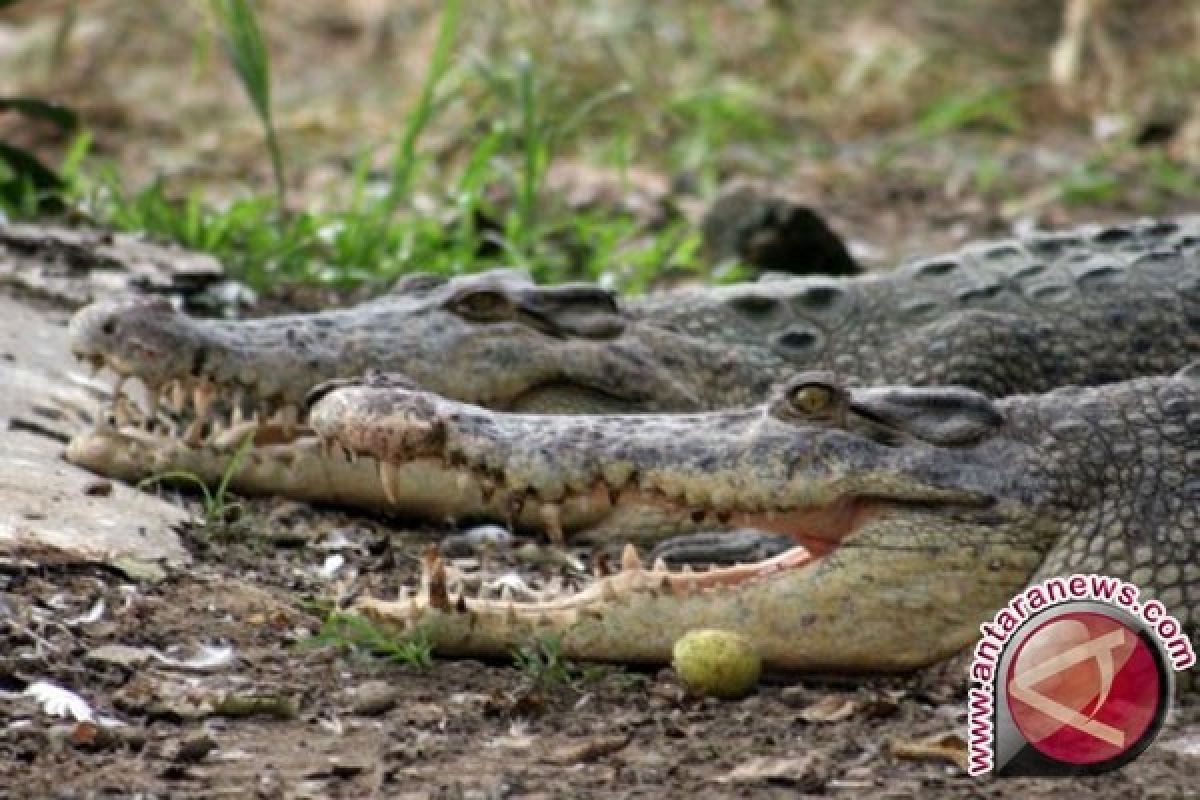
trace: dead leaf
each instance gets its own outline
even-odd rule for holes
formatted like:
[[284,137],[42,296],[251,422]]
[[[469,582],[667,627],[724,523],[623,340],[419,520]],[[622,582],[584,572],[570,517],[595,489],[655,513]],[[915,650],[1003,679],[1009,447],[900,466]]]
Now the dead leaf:
[[627,746],[632,740],[632,733],[595,737],[557,748],[554,752],[545,757],[545,761],[555,764],[566,765],[588,762],[618,752]]
[[805,721],[813,723],[837,722],[847,719],[856,713],[860,709],[861,704],[858,699],[851,695],[830,694],[799,712],[799,717]]
[[717,777],[716,782],[724,784],[770,783],[775,784],[783,784],[803,792],[821,792],[829,781],[829,764],[825,758],[816,753],[811,752],[800,756],[791,758],[769,757],[758,757],[752,758],[724,775]]
[[957,732],[943,732],[916,739],[893,739],[888,742],[888,749],[892,756],[900,759],[916,761],[941,761],[951,763],[966,773],[968,766],[968,753],[966,741]]

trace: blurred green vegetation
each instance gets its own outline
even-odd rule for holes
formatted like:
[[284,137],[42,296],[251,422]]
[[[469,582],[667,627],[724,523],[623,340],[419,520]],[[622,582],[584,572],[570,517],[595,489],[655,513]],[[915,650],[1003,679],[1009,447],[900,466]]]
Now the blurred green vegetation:
[[[0,209],[13,218],[65,209],[119,229],[146,231],[219,256],[233,275],[261,288],[281,279],[346,287],[385,280],[415,269],[456,274],[502,264],[526,269],[542,280],[590,279],[637,291],[667,273],[688,272],[709,280],[738,278],[739,268],[714,274],[694,225],[679,215],[652,223],[616,203],[585,209],[547,200],[550,168],[563,160],[591,165],[623,180],[638,168],[653,169],[703,204],[730,175],[780,176],[801,158],[828,167],[830,185],[946,181],[939,168],[964,162],[965,190],[996,208],[1036,194],[1069,209],[1092,206],[1154,214],[1200,198],[1196,172],[1158,147],[1139,147],[1136,124],[1099,140],[1088,129],[1102,101],[1081,110],[1052,109],[1045,59],[1058,33],[1058,4],[1023,2],[949,5],[918,3],[899,12],[889,4],[857,0],[843,8],[812,2],[550,3],[534,12],[517,2],[469,6],[450,0],[426,10],[437,18],[422,47],[423,68],[413,75],[407,113],[394,121],[385,169],[371,153],[378,141],[343,141],[344,181],[319,203],[288,185],[308,166],[272,108],[283,94],[304,95],[268,58],[272,17],[283,9],[246,0],[208,0],[209,27],[193,34],[193,73],[216,37],[259,125],[274,190],[216,195],[183,176],[135,184],[114,162],[93,152],[94,139],[87,127],[61,126],[70,143],[60,164],[24,163],[0,144]],[[1138,66],[1159,100],[1188,102],[1200,80],[1200,57],[1185,49],[1152,53],[1134,44]],[[1022,147],[1050,133],[1087,145],[1076,159],[1031,172],[1043,185],[1012,169]]]

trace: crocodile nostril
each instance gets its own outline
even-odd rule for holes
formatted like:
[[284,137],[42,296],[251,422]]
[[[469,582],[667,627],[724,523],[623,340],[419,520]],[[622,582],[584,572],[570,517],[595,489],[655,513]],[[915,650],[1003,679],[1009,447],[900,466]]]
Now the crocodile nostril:
[[115,319],[109,318],[103,324],[101,329],[104,335],[115,335],[117,328],[117,323]]

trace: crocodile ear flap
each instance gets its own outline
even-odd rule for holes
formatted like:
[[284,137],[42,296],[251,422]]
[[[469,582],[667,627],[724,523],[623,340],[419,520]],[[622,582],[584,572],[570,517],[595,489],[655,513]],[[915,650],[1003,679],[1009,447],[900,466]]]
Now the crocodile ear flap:
[[1002,427],[1005,419],[990,397],[975,391],[958,387],[939,387],[935,388],[893,388],[851,389],[850,412],[881,427],[888,433],[915,438],[939,446],[960,446],[974,443],[990,435]]

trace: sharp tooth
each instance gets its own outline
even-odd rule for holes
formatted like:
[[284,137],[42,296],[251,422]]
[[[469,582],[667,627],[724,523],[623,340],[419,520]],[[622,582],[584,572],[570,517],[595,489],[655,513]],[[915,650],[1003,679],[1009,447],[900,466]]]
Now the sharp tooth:
[[548,535],[552,543],[559,546],[564,545],[564,538],[561,519],[561,510],[559,506],[555,504],[548,503],[542,505],[539,510]]
[[196,415],[202,418],[207,416],[214,400],[215,396],[213,385],[207,382],[202,382],[193,389],[192,396],[192,400],[196,410]]
[[468,490],[472,483],[471,475],[465,472],[460,472],[456,477],[456,484],[459,491],[464,492]]
[[430,607],[442,610],[449,610],[450,604],[446,583],[446,575],[444,563],[437,552],[436,548],[432,548],[424,555],[422,567],[422,579]]
[[396,467],[385,459],[378,462],[379,468],[379,477],[386,499],[393,505],[397,504],[397,500],[395,492],[395,487],[398,479]]
[[668,572],[669,568],[664,558],[660,556],[654,562],[652,568],[654,572]]
[[148,430],[152,427],[157,415],[161,400],[162,395],[162,391],[161,387],[148,388],[147,391],[148,402],[146,411],[145,426]]
[[184,433],[183,440],[191,447],[199,447],[203,442],[203,436],[204,420],[198,417],[189,424]]
[[174,381],[170,389],[169,400],[171,410],[178,414],[183,413],[186,409],[189,396],[189,391],[183,380]]
[[118,374],[117,378],[114,384],[112,392],[113,402],[114,407],[115,407],[117,400],[121,398],[123,394],[124,386],[129,376],[122,374]]
[[642,570],[642,563],[635,547],[631,543],[627,543],[622,552],[621,559],[622,571],[638,570]]
[[298,422],[298,408],[293,405],[285,405],[275,415],[274,420],[282,427],[284,435],[290,439],[293,435]]
[[236,425],[240,423],[244,420],[243,406],[244,402],[244,391],[240,386],[234,389],[231,401],[232,408],[231,415],[231,421],[232,425]]
[[134,418],[134,414],[125,395],[120,395],[114,400],[113,411],[117,426],[122,427],[130,425]]

